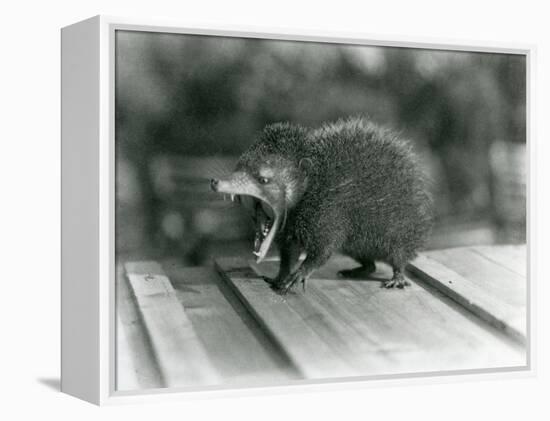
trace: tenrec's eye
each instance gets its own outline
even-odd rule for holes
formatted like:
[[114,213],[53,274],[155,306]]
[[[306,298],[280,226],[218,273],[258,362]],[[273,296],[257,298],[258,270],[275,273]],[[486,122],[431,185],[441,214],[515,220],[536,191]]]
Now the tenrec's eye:
[[264,177],[260,177],[259,180],[260,184],[268,184],[270,180],[268,178]]

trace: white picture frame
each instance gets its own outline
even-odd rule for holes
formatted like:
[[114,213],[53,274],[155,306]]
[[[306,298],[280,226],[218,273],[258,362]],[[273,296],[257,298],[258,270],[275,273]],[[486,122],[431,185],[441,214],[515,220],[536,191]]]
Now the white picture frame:
[[[266,393],[290,393],[302,390],[367,387],[383,384],[407,384],[475,379],[531,376],[535,373],[534,286],[532,275],[534,232],[531,225],[533,218],[533,159],[534,150],[530,132],[532,125],[532,107],[534,46],[479,42],[465,44],[460,41],[402,38],[360,34],[301,31],[286,32],[275,29],[231,26],[187,27],[182,23],[149,19],[133,19],[97,16],[62,29],[62,319],[62,367],[61,388],[63,392],[99,405],[135,402],[177,400],[184,398]],[[178,390],[174,389],[128,392],[116,392],[115,387],[115,359],[114,242],[115,238],[114,191],[114,35],[116,30],[131,30],[320,42],[485,52],[525,54],[527,64],[527,153],[528,157],[527,204],[528,284],[528,363],[525,371],[487,371],[441,377],[434,375],[387,376],[356,381],[306,382],[295,385],[244,389],[210,388]]]

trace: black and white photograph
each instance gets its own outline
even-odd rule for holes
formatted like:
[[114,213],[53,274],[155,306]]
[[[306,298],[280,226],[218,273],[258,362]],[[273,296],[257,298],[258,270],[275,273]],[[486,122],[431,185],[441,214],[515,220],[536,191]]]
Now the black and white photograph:
[[516,53],[255,38],[117,29],[114,41],[114,96],[116,311],[115,390],[125,392],[172,388],[238,388],[401,377],[526,370],[529,352],[527,250],[527,55]]
[[3,3],[2,48],[2,258],[2,419],[169,421],[173,420],[274,421],[312,420],[487,421],[549,420],[550,358],[550,268],[547,261],[550,164],[550,29],[544,2],[402,0],[321,2],[312,0],[232,1],[29,0]]

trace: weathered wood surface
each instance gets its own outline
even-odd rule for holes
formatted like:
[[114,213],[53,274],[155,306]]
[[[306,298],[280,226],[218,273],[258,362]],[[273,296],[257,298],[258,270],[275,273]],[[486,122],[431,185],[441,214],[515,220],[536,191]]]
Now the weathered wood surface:
[[222,378],[224,385],[247,385],[284,382],[297,378],[297,372],[283,355],[266,336],[255,321],[242,305],[239,300],[222,280],[213,268],[201,267],[182,267],[175,264],[165,264],[164,267],[174,287],[176,294],[204,347],[213,366]]
[[217,269],[203,267],[191,268],[168,262],[161,266],[152,262],[126,264],[126,276],[120,276],[117,290],[118,348],[117,389],[152,388],[167,386],[245,385],[286,383],[294,379],[313,379],[526,366],[524,334],[526,283],[525,247],[476,247],[472,248],[427,252],[412,264],[407,275],[412,285],[404,290],[381,288],[382,280],[391,276],[390,267],[377,263],[377,272],[363,280],[341,279],[336,274],[338,270],[355,266],[352,260],[338,255],[314,274],[304,294],[299,285],[285,297],[274,293],[260,275],[273,276],[278,269],[278,261],[268,261],[260,265],[247,260],[226,258],[216,260]]
[[193,327],[176,295],[172,285],[159,264],[152,262],[137,262],[125,264],[126,274],[147,332],[156,361],[159,367],[164,386],[169,387],[199,385],[212,385],[219,384],[221,380],[218,374],[213,367]]
[[483,247],[461,248],[425,252],[409,265],[409,270],[423,280],[475,314],[523,344],[526,342],[527,288],[526,271],[527,267],[525,246],[503,246],[499,247]]
[[524,349],[497,330],[478,319],[444,295],[426,285],[419,285],[414,277],[410,278],[412,286],[403,290],[381,288],[381,280],[390,277],[390,268],[378,264],[378,271],[366,280],[339,279],[336,273],[339,269],[355,266],[351,260],[339,257],[332,260],[311,277],[305,295],[299,286],[286,296],[281,296],[272,291],[260,275],[274,276],[279,262],[266,262],[260,265],[241,259],[219,259],[215,262],[221,274],[273,340],[283,350],[305,378],[320,378],[453,370],[524,366],[526,362]]
[[304,377],[309,378],[317,378],[325,376],[348,376],[353,374],[353,368],[340,356],[321,338],[315,332],[315,325],[324,321],[316,319],[314,313],[308,318],[296,313],[293,308],[288,306],[286,301],[271,291],[265,282],[254,273],[246,261],[240,259],[220,260],[216,261],[221,275],[225,277],[244,304],[271,339],[290,359]]
[[[211,365],[222,379],[223,385],[239,386],[283,382],[298,378],[298,374],[291,364],[266,336],[252,317],[214,269],[205,267],[184,268],[173,262],[165,262],[163,267],[174,289],[175,294],[202,345]],[[120,391],[161,388],[165,386],[157,360],[157,356],[152,347],[147,329],[143,322],[139,309],[122,268],[117,275],[117,365],[116,388]],[[188,379],[183,378],[174,380],[180,387],[188,385]]]
[[117,269],[116,304],[117,325],[116,336],[116,391],[126,391],[140,389],[151,389],[163,387],[162,379],[139,311],[124,274],[124,270],[120,264]]
[[525,278],[527,275],[527,249],[526,245],[508,245],[504,246],[482,246],[472,247],[471,250],[481,255],[497,264],[502,266],[512,271]]

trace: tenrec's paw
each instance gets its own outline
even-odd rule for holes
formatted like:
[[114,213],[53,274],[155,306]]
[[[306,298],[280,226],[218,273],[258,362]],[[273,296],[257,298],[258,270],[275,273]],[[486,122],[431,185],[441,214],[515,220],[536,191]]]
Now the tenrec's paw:
[[305,285],[305,279],[301,273],[298,271],[289,275],[282,281],[277,282],[272,284],[272,288],[277,292],[282,295],[287,294],[290,290],[297,282],[301,282]]
[[389,280],[384,281],[383,286],[383,287],[388,288],[394,288],[394,287],[402,289],[403,288],[410,285],[410,282],[402,275],[398,276],[395,276]]

